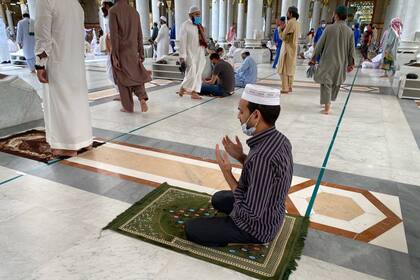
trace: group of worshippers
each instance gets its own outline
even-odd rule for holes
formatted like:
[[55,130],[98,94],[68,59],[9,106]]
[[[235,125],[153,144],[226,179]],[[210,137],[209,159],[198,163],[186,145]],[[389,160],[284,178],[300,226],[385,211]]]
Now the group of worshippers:
[[[214,67],[210,78],[203,80],[203,72],[206,66],[206,61],[205,54],[209,47],[206,38],[204,29],[201,23],[201,13],[200,8],[196,6],[192,6],[189,10],[189,19],[181,25],[181,33],[179,53],[179,61],[181,65],[185,65],[185,75],[178,93],[181,97],[188,93],[192,99],[202,99],[201,95],[209,95],[221,97],[229,96],[233,94],[235,86],[240,87],[244,87],[248,84],[252,84],[256,83],[257,77],[257,66],[254,60],[250,57],[250,53],[246,51],[242,53],[243,62],[240,68],[235,71],[232,65],[222,58],[223,49],[217,49],[209,55],[210,61]],[[228,53],[233,57],[232,45]]]

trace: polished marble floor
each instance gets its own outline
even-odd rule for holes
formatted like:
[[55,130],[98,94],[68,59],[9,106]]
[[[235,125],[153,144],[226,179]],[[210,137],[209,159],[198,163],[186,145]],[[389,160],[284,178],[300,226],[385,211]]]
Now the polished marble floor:
[[[128,115],[119,111],[121,105],[114,100],[115,91],[106,77],[104,59],[87,61],[86,69],[94,133],[96,137],[106,141],[105,145],[74,158],[48,165],[0,152],[0,279],[250,279],[248,276],[111,232],[101,230],[107,223],[162,182],[167,182],[208,193],[227,188],[214,160],[214,148],[224,135],[237,135],[244,141],[236,114],[241,88],[229,99],[205,98],[199,101],[178,97],[175,93],[179,86],[177,82],[156,80],[147,85],[150,99],[150,112],[142,114],[137,106],[135,113]],[[333,107],[333,115],[326,116],[319,113],[319,87],[305,76],[305,61],[298,61],[295,92],[282,96],[282,112],[276,126],[292,141],[295,172],[287,203],[289,213],[304,215],[329,147],[332,147],[311,216],[311,223],[303,255],[290,279],[420,279],[420,228],[417,221],[420,208],[420,113],[414,101],[398,99],[393,93],[391,81],[375,70],[364,70],[350,74]],[[19,76],[37,89],[42,97],[42,87],[26,68],[0,65],[0,73]],[[259,83],[272,87],[279,87],[279,77],[269,65],[259,65]],[[39,126],[43,122],[34,122],[0,131],[0,136]],[[345,109],[341,123],[337,126],[342,110]],[[353,90],[347,102],[349,90],[354,81]],[[339,132],[330,146],[335,129]],[[240,165],[233,171],[239,177]]]

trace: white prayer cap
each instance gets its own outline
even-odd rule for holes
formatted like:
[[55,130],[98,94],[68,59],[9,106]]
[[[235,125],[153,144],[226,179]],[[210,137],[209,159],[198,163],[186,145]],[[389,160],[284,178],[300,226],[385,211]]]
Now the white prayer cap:
[[102,0],[101,3],[102,4],[106,3],[106,2],[110,3],[109,2],[113,4],[114,4],[114,0]]
[[244,90],[241,98],[249,102],[255,103],[256,104],[274,106],[279,106],[280,104],[280,91],[276,89],[268,87],[251,84],[247,84]]
[[199,12],[200,10],[200,8],[199,7],[194,5],[195,6],[191,6],[189,10],[189,14],[196,13],[194,12]]
[[167,18],[165,16],[161,16],[160,19],[166,22],[167,22]]

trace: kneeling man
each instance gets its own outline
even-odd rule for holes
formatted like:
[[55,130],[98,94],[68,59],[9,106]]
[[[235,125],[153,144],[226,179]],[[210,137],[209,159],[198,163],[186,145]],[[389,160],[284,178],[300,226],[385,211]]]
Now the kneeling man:
[[266,243],[272,241],[281,229],[285,213],[285,202],[292,179],[293,170],[292,147],[288,139],[276,129],[275,123],[280,113],[280,92],[255,85],[247,85],[240,101],[238,117],[242,126],[243,133],[252,137],[246,141],[251,150],[248,155],[244,155],[242,145],[237,136],[234,144],[226,135],[223,140],[224,148],[229,155],[239,161],[244,166],[239,182],[235,178],[232,173],[232,165],[227,154],[220,152],[219,145],[216,146],[216,156],[220,167],[231,190],[218,192],[212,197],[212,204],[215,209],[228,215],[224,217],[199,218],[188,221],[186,225],[186,235],[188,240],[206,246],[225,246],[231,243]]

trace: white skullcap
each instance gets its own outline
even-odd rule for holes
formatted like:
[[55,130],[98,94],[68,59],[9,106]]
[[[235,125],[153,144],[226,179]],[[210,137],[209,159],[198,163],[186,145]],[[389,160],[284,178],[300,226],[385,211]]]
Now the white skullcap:
[[194,13],[200,11],[200,8],[194,5],[195,6],[191,6],[189,10],[189,14]]
[[276,89],[268,87],[250,84],[247,84],[244,90],[241,98],[249,102],[251,102],[256,104],[274,106],[279,106],[280,104],[280,91]]
[[161,16],[160,19],[166,22],[167,22],[167,18],[165,16]]
[[102,0],[101,3],[102,4],[107,2],[110,3],[114,4],[114,0]]

